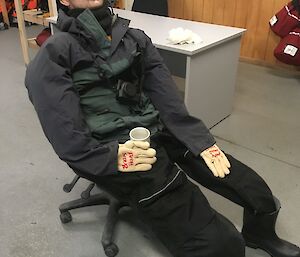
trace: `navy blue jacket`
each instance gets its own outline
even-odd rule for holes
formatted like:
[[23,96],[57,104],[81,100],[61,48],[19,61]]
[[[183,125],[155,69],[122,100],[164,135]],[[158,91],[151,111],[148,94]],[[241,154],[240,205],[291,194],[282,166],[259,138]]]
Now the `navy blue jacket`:
[[[58,156],[79,174],[91,180],[95,180],[102,176],[117,173],[117,164],[118,142],[114,141],[103,144],[93,138],[82,114],[79,95],[72,83],[72,72],[91,64],[97,58],[102,58],[99,52],[99,46],[95,39],[77,19],[68,16],[60,10],[58,21],[58,26],[61,32],[55,33],[41,48],[27,69],[25,83],[31,100],[37,113],[44,132]],[[117,18],[112,29],[111,55],[115,57],[121,56],[127,41],[134,39],[127,34],[134,34],[145,50],[145,69],[144,92],[148,95],[155,107],[159,111],[161,120],[167,129],[196,156],[201,152],[214,144],[215,140],[201,120],[189,115],[185,106],[177,91],[176,86],[167,67],[148,36],[140,30],[129,28],[129,21],[121,18]]]

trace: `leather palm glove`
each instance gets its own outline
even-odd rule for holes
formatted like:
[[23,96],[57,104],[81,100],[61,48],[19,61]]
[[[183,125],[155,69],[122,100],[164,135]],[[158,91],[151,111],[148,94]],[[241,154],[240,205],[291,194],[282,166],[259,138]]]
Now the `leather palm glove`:
[[138,141],[133,141],[129,140],[124,144],[119,144],[118,155],[118,170],[122,172],[128,172],[147,171],[151,169],[153,164],[156,162],[156,151],[152,148],[150,148],[150,144],[148,142]]
[[213,146],[212,146],[200,153],[200,155],[204,160],[207,165],[212,172],[215,177],[218,177],[223,178],[230,173],[229,168],[231,167],[229,162],[226,156],[225,155],[219,148],[215,143]]

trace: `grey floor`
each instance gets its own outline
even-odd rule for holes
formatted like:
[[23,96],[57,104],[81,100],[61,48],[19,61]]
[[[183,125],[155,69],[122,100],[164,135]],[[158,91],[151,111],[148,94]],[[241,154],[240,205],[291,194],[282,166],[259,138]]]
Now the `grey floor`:
[[[73,223],[61,225],[57,208],[62,202],[77,198],[88,181],[81,181],[73,192],[66,194],[62,191],[63,184],[70,181],[73,175],[69,168],[57,158],[42,132],[33,108],[30,103],[23,83],[25,71],[20,48],[17,28],[13,28],[7,31],[0,31],[0,146],[0,257],[88,257],[105,256],[99,241],[105,219],[106,207],[91,207],[73,212]],[[220,147],[252,167],[268,182],[274,193],[282,201],[282,209],[278,218],[277,230],[281,236],[300,245],[300,186],[300,122],[299,118],[300,104],[300,77],[287,73],[243,63],[240,63],[239,68],[233,114],[212,129]],[[117,229],[116,241],[120,248],[119,257],[170,257],[166,250],[147,230],[141,223],[137,222],[131,212],[125,209],[121,213],[121,220]],[[208,191],[203,189],[212,205],[230,219],[240,229],[242,209],[234,204]],[[268,255],[259,250],[247,249],[247,257],[267,257]],[[30,27],[30,33],[36,34],[40,27]]]

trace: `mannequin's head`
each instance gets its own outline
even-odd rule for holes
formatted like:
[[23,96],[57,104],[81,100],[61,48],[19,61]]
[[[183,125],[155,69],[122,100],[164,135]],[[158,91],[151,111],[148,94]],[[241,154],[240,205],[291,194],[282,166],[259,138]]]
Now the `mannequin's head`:
[[68,8],[69,9],[78,9],[76,8],[85,9],[92,9],[97,8],[103,5],[103,4],[105,0],[60,0],[60,2],[63,6]]

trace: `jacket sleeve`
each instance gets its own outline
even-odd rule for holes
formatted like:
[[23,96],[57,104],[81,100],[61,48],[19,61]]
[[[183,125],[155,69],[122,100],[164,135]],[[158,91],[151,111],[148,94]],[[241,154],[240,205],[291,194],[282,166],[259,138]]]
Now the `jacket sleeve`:
[[29,65],[26,73],[25,84],[28,90],[29,97],[34,106],[45,134],[58,156],[70,166],[77,173],[85,178],[93,180],[105,175],[109,175],[117,172],[117,160],[118,142],[111,142],[107,144],[101,144],[92,137],[89,129],[85,122],[83,115],[81,111],[79,95],[73,86],[71,76],[72,58],[70,58],[72,50],[72,45],[68,42],[67,37],[52,36],[47,42],[40,50],[35,58]]
[[184,103],[180,97],[176,86],[168,69],[164,63],[162,58],[157,50],[152,43],[149,37],[146,36],[145,59],[145,72],[144,87],[145,91],[155,106],[159,111],[161,120],[172,134],[188,148],[195,156],[215,143],[215,139],[210,133],[208,129],[202,121],[190,115]]

